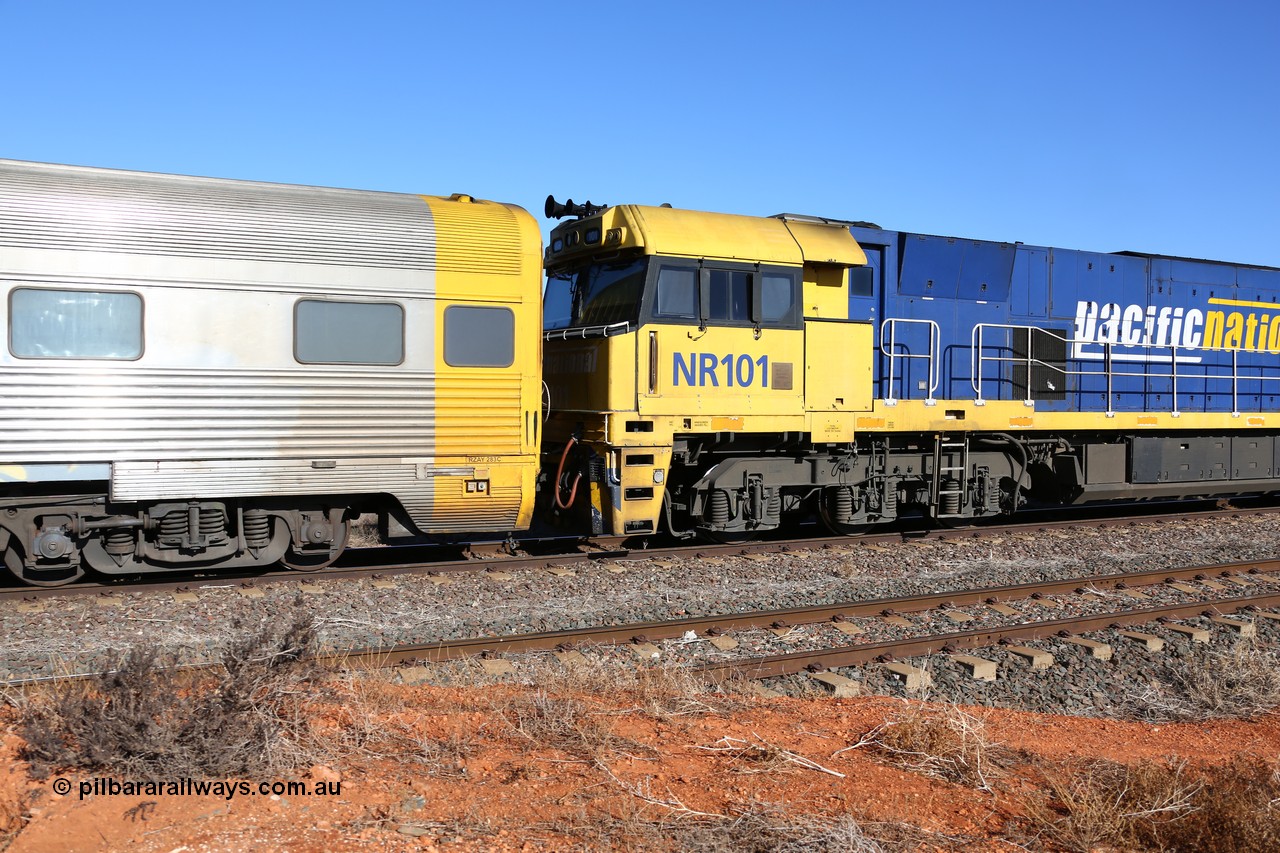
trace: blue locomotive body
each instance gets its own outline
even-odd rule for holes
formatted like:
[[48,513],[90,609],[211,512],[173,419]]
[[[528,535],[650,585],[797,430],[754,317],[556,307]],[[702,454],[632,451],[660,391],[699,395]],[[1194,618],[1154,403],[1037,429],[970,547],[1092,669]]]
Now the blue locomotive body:
[[875,276],[850,295],[850,318],[873,321],[881,331],[875,370],[877,399],[1026,400],[1039,412],[1222,412],[1235,414],[1276,410],[1280,385],[1280,269],[1132,253],[1103,253],[852,227],[852,234],[864,249]]

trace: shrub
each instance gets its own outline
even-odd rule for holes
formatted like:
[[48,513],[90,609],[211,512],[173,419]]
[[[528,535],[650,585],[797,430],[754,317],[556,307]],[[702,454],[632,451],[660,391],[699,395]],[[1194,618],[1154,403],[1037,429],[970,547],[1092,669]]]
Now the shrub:
[[1164,667],[1144,692],[1131,698],[1126,705],[1134,717],[1151,720],[1196,720],[1220,718],[1254,718],[1280,706],[1280,656],[1275,647],[1255,640],[1240,639],[1224,650],[1201,646],[1193,658],[1173,662]]
[[986,790],[990,790],[990,781],[1007,758],[1006,750],[989,739],[984,721],[954,706],[941,706],[918,704],[906,714],[881,724],[863,736],[857,746],[867,746],[900,767],[934,777]]
[[296,715],[300,688],[316,671],[304,658],[315,644],[314,620],[309,615],[297,617],[280,631],[268,625],[233,638],[221,648],[219,668],[181,667],[176,654],[149,645],[130,649],[102,674],[86,680],[63,683],[33,697],[20,708],[19,732],[26,742],[23,754],[38,777],[57,767],[98,770],[137,779],[197,778],[259,775],[297,765],[302,758],[299,735],[305,725]]
[[1047,796],[1028,801],[1026,813],[1036,828],[1058,845],[1071,850],[1090,851],[1104,845],[1129,850],[1231,850],[1240,853],[1280,850],[1280,813],[1275,804],[1280,792],[1280,782],[1271,766],[1255,759],[1238,759],[1229,764],[1208,770],[1193,770],[1184,763],[1146,763],[1130,766],[1100,760],[1046,772]]

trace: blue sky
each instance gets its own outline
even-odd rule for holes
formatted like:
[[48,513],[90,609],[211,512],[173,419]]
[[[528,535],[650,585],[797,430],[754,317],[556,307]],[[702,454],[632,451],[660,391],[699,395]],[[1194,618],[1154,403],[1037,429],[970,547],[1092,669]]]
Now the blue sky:
[[540,216],[544,195],[612,203],[648,203],[761,215],[785,211],[873,221],[897,229],[1109,251],[1128,249],[1280,266],[1280,4],[1269,2],[1020,2],[607,3],[245,2],[190,3],[0,0],[0,74],[7,84],[0,112],[0,157],[227,177],[440,194],[463,192],[520,204]]

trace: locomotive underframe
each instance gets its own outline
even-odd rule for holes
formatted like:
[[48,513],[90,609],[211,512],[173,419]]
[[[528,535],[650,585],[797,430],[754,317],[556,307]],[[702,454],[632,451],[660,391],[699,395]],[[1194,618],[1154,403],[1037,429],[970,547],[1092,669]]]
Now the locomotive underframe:
[[779,528],[787,518],[816,514],[833,530],[852,535],[911,513],[944,518],[972,518],[1012,511],[1013,482],[1031,485],[1026,470],[1019,470],[1012,454],[953,446],[934,435],[871,436],[848,444],[811,444],[807,436],[759,435],[746,437],[729,434],[717,436],[676,436],[669,486],[670,522],[676,530],[683,518],[684,528],[714,539],[739,537]]
[[[605,470],[602,460],[625,456],[627,448],[583,452],[578,461],[584,478],[603,487],[581,495],[580,502],[590,504],[592,494],[623,509],[630,498],[661,497],[662,522],[672,532],[726,541],[782,527],[788,520],[815,514],[836,532],[854,535],[906,515],[924,515],[943,523],[1012,514],[1021,508],[1060,506],[1110,500],[1181,499],[1280,492],[1280,439],[1270,433],[1126,435],[1098,431],[1067,433],[1004,433],[986,432],[866,434],[847,444],[814,444],[807,433],[740,433],[676,434],[671,445],[670,468],[652,490],[620,489],[621,472]],[[632,520],[620,533],[651,532],[658,526]]]

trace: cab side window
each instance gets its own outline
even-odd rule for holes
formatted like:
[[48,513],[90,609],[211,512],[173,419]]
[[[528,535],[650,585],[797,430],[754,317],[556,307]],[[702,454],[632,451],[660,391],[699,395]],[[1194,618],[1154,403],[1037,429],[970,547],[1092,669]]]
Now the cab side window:
[[762,301],[762,320],[766,322],[790,322],[793,318],[796,301],[796,289],[794,276],[774,273],[763,273],[761,295]]
[[704,263],[665,259],[655,265],[657,272],[650,280],[651,291],[647,316],[653,321],[662,323],[709,325],[729,327],[799,329],[801,321],[799,271],[791,268]]
[[751,321],[750,305],[752,286],[752,274],[748,272],[712,269],[710,273],[710,302],[707,319],[714,322],[733,323],[747,323]]
[[677,268],[662,266],[658,275],[653,315],[659,318],[667,319],[698,320],[698,279],[697,270],[690,268]]

